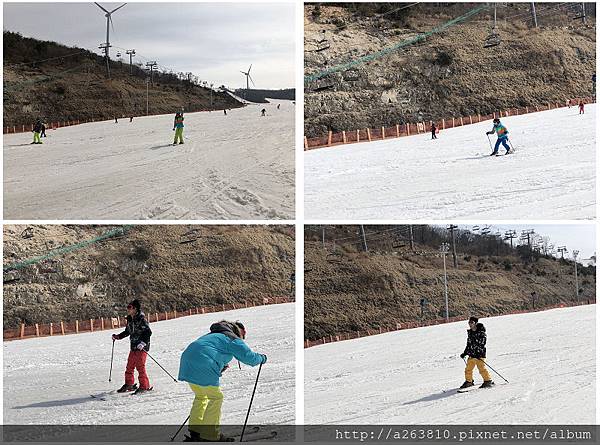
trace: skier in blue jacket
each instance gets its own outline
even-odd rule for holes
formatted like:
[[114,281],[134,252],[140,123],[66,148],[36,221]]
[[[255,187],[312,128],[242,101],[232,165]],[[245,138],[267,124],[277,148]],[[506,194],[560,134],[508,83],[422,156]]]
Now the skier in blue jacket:
[[497,133],[497,140],[493,152],[489,155],[492,156],[497,155],[500,144],[502,144],[506,150],[506,154],[509,154],[511,151],[510,147],[507,143],[508,137],[508,129],[501,123],[499,118],[495,118],[493,121],[494,125],[491,131],[486,132],[487,135]]
[[253,352],[244,341],[246,334],[245,326],[238,321],[234,322],[222,321],[211,325],[209,333],[199,338],[187,346],[180,359],[179,380],[188,382],[195,395],[194,401],[191,409],[188,429],[190,434],[185,441],[232,441],[220,433],[220,423],[223,395],[220,389],[220,378],[223,372],[229,367],[228,363],[234,358],[250,366],[256,366],[267,362],[266,355]]

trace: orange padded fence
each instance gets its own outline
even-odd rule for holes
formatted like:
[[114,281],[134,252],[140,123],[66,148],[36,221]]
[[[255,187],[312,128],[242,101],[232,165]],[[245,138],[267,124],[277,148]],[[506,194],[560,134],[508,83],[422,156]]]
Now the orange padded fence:
[[[40,324],[36,324],[28,326],[21,324],[19,328],[3,330],[3,340],[16,340],[35,337],[51,336],[72,334],[119,328],[126,326],[126,319],[123,317],[113,317],[111,318],[104,318],[69,321],[63,321]],[[181,311],[163,312],[145,313],[149,322],[155,322],[167,320],[193,315],[226,311],[251,307],[295,302],[290,297],[270,297],[268,298],[263,298],[262,301],[246,301],[242,303],[231,303],[205,307],[196,307]]]
[[[329,343],[354,339],[391,332],[441,324],[467,320],[464,316],[457,316],[455,317],[450,317],[447,322],[445,318],[441,319],[407,322],[399,322],[394,326],[381,327],[377,329],[368,329],[332,335],[314,340],[305,339],[304,344],[304,348],[308,348]],[[595,299],[579,303],[565,303],[529,310],[518,310],[496,315],[497,316],[537,312],[558,308],[567,307],[571,307],[596,303]]]
[[[330,131],[324,136],[310,138],[304,137],[304,150],[306,151],[321,148],[360,142],[368,142],[376,140],[381,140],[425,133],[430,133],[430,121],[426,122],[398,124],[389,127],[382,126],[377,128],[371,128],[345,131],[334,133]],[[437,127],[440,131],[461,126],[474,124],[484,121],[491,120],[497,117],[503,117],[526,114],[548,110],[567,107],[569,104],[549,103],[548,104],[529,107],[508,109],[504,111],[500,111],[486,115],[475,115],[463,117],[454,117],[445,119],[435,122]],[[594,103],[593,98],[585,98],[572,101],[572,107],[577,109],[577,104],[581,101],[585,104]]]

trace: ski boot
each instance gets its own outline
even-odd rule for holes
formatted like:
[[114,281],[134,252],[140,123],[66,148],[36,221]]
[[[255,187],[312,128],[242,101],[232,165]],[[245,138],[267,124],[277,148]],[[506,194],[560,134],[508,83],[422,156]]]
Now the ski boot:
[[482,385],[478,388],[491,388],[491,387],[496,384],[491,380],[487,380],[489,381],[484,381]]
[[189,435],[185,435],[183,442],[234,442],[236,438],[224,436],[223,434],[220,434],[219,438],[215,440],[211,440],[202,438],[199,434],[199,433],[193,431],[189,431]]
[[137,395],[142,394],[146,392],[152,391],[153,389],[153,387],[145,388],[138,387],[134,392],[133,395]]
[[179,142],[180,145],[185,143],[183,142]]
[[129,392],[137,390],[137,384],[134,383],[133,385],[124,384],[121,388],[116,391],[119,393]]
[[459,389],[463,389],[474,386],[474,382],[470,381],[465,381],[459,388]]

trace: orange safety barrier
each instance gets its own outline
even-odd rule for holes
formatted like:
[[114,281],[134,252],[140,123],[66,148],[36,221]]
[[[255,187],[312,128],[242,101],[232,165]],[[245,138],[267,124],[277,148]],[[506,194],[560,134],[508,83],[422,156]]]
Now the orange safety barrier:
[[[126,326],[126,317],[111,317],[107,318],[55,322],[41,324],[39,323],[29,326],[22,323],[19,328],[11,329],[7,329],[3,331],[3,339],[6,341],[37,337],[63,335],[87,332],[93,332],[99,330],[110,330]],[[230,303],[205,307],[197,307],[188,309],[181,311],[146,313],[147,318],[149,322],[155,322],[169,320],[182,317],[194,315],[219,312],[251,307],[277,304],[290,303],[295,302],[290,297],[275,297],[263,298],[262,301],[245,301],[241,303]]]
[[[329,131],[327,136],[308,138],[304,137],[304,151],[321,148],[353,143],[387,139],[426,133],[430,133],[430,122],[420,122],[418,123],[411,123],[399,124],[389,127],[382,126],[377,128],[370,128],[355,130],[348,130],[336,133]],[[478,123],[484,121],[493,119],[497,117],[503,117],[526,114],[535,112],[567,107],[567,104],[549,103],[542,106],[529,107],[509,109],[504,111],[500,111],[486,115],[473,115],[464,117],[450,118],[444,119],[436,122],[436,126],[440,131],[451,128]],[[580,100],[587,104],[594,103],[593,98],[584,98],[572,102],[572,107],[576,108]]]
[[[429,326],[466,320],[465,316],[450,317],[447,322],[445,318],[421,321],[401,322],[397,322],[395,327],[390,326],[382,327],[375,329],[368,329],[361,331],[353,331],[345,333],[336,334],[314,340],[305,339],[304,344],[304,348],[308,348],[329,343],[354,339],[402,330]],[[558,308],[579,306],[589,304],[596,304],[595,298],[587,302],[575,303],[563,303],[530,310],[521,310],[511,311],[493,316],[499,316],[528,313],[537,312]]]

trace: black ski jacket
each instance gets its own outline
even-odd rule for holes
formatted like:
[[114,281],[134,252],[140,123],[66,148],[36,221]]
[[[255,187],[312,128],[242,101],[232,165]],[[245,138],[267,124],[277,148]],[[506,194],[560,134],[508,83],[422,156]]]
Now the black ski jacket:
[[36,121],[35,125],[34,123],[33,131],[37,133],[40,133],[42,129],[42,122],[40,121]]
[[150,348],[150,339],[152,332],[143,312],[138,312],[134,317],[127,315],[127,324],[124,331],[117,335],[119,339],[129,336],[131,349],[132,351],[136,350],[140,342],[143,342],[147,345],[143,348],[147,353]]
[[467,330],[468,337],[467,342],[464,353],[470,357],[475,358],[486,358],[486,342],[487,338],[486,333],[486,329],[482,323],[476,323],[477,331],[472,331],[471,329]]

